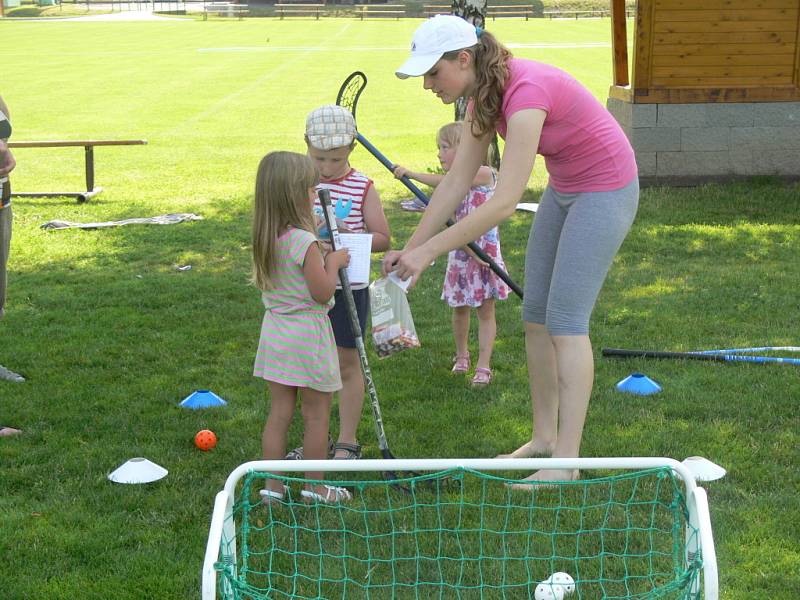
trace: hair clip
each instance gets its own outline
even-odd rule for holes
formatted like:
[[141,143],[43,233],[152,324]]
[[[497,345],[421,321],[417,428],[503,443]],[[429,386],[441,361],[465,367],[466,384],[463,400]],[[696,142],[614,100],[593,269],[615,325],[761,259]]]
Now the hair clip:
[[476,37],[479,38],[481,37],[483,30],[481,27],[477,26],[475,26],[475,29]]

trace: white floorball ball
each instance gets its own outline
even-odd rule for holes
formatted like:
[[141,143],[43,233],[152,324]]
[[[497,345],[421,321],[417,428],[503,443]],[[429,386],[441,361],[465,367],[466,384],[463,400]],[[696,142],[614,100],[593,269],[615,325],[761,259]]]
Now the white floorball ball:
[[565,592],[564,587],[560,585],[555,585],[543,582],[536,586],[534,596],[534,600],[563,600]]
[[575,584],[574,580],[568,573],[562,572],[557,572],[550,576],[549,581],[562,587],[567,595],[574,593],[575,589]]

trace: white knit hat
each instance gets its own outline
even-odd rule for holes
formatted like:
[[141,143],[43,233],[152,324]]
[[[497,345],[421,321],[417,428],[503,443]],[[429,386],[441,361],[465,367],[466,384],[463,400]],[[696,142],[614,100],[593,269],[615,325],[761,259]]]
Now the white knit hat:
[[470,47],[478,43],[478,36],[475,26],[469,23],[460,17],[452,15],[438,15],[422,23],[416,30],[412,40],[411,51],[411,57],[400,67],[396,71],[396,76],[402,79],[423,75],[432,68],[437,61],[447,52]]
[[320,150],[328,150],[351,145],[357,135],[355,120],[348,110],[336,105],[325,105],[311,112],[307,117],[305,134],[309,144]]

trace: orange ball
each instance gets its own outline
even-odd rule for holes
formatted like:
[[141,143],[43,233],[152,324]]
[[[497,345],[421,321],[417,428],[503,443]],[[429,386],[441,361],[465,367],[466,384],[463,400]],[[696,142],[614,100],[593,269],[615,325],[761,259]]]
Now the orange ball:
[[217,437],[213,431],[205,429],[200,431],[195,435],[194,440],[196,447],[203,451],[207,451],[215,447],[217,443]]

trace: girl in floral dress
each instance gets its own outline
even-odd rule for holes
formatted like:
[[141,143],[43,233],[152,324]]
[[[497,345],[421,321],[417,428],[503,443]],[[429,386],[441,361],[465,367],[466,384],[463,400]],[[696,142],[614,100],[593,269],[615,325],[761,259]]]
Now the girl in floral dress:
[[[442,296],[453,309],[452,321],[456,350],[452,372],[458,374],[467,373],[470,369],[470,355],[468,343],[472,308],[476,309],[478,320],[478,358],[472,382],[472,386],[486,386],[492,380],[491,358],[496,336],[495,301],[507,299],[509,287],[481,260],[466,246],[449,253]],[[456,221],[461,220],[491,198],[495,188],[496,174],[489,166],[481,166],[467,195],[461,203],[454,216]],[[442,170],[446,173],[452,166],[461,135],[462,122],[454,122],[442,127],[437,134],[438,155]],[[505,269],[501,253],[498,228],[494,227],[474,242],[501,268]],[[441,174],[413,172],[397,164],[393,173],[398,179],[405,175],[422,183],[435,187],[445,176]]]

